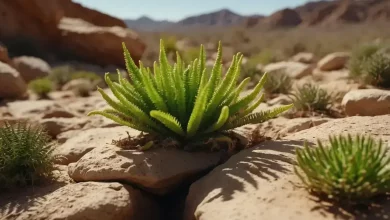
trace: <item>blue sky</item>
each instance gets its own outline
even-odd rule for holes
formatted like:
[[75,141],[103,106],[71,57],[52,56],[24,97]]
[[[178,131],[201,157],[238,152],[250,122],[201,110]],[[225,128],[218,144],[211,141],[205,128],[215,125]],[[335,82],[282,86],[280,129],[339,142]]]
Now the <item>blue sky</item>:
[[244,15],[259,14],[267,15],[282,8],[293,7],[306,3],[309,0],[72,0],[86,6],[101,11],[119,18],[129,18],[133,19],[145,15],[154,19],[162,20],[165,19],[173,21],[176,21],[188,16],[200,14],[217,10],[224,8],[227,8],[233,11]]

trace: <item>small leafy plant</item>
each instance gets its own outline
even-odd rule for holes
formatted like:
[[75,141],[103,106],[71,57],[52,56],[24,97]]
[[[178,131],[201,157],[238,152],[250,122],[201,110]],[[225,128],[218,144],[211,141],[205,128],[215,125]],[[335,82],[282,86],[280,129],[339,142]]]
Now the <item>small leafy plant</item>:
[[7,188],[17,186],[31,185],[46,177],[50,177],[53,166],[53,163],[51,155],[52,149],[49,144],[50,138],[44,130],[40,126],[31,125],[26,122],[19,122],[13,125],[6,123],[0,129],[0,188]]
[[106,94],[102,89],[98,88],[102,96],[112,108],[100,111],[92,111],[88,115],[102,115],[118,123],[135,129],[162,137],[172,138],[182,143],[187,143],[217,136],[224,137],[223,132],[251,123],[261,123],[291,108],[292,105],[282,106],[270,111],[251,113],[260,104],[264,96],[259,94],[266,80],[267,74],[265,74],[250,93],[244,97],[240,97],[241,92],[250,79],[249,77],[237,85],[243,55],[239,53],[233,57],[230,67],[222,78],[222,47],[220,42],[218,48],[218,56],[212,69],[208,72],[205,65],[206,57],[203,45],[201,46],[199,56],[186,67],[177,52],[176,61],[173,65],[169,64],[165,51],[163,42],[161,39],[159,62],[154,62],[153,72],[140,61],[138,68],[132,59],[128,50],[123,43],[126,65],[131,81],[127,80],[118,74],[118,83],[112,82],[108,74],[105,75],[105,80],[118,101],[116,101]]
[[47,98],[49,93],[53,90],[53,85],[51,80],[47,78],[39,78],[41,79],[36,79],[29,82],[29,88],[41,98]]
[[377,142],[372,138],[358,135],[353,139],[351,135],[345,136],[341,135],[337,137],[335,136],[330,136],[330,146],[325,146],[318,140],[318,147],[309,147],[306,142],[303,149],[297,149],[297,164],[294,168],[296,173],[308,189],[318,194],[327,195],[330,199],[356,201],[357,202],[362,199],[368,199],[376,195],[390,192],[390,170],[388,165],[390,164],[390,156],[386,154],[386,150],[381,141]]
[[332,105],[333,101],[333,96],[324,89],[320,88],[312,83],[306,83],[301,86],[300,85],[292,95],[292,99],[296,110],[301,111],[306,111],[311,112],[315,111],[320,112],[325,112],[329,111]]

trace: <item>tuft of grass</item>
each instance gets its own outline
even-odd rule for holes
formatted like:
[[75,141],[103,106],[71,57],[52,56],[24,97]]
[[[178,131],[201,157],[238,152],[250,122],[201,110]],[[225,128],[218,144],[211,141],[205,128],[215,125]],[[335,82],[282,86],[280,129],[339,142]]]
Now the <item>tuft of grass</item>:
[[279,94],[289,94],[292,88],[292,78],[288,76],[285,72],[276,72],[271,74],[270,75],[267,81],[264,86],[264,89],[266,93],[270,95]]
[[51,80],[47,78],[39,78],[41,79],[36,79],[29,82],[28,87],[36,94],[41,98],[47,98],[49,93],[53,90],[53,84]]
[[301,86],[300,85],[292,95],[292,99],[294,104],[295,109],[299,111],[314,112],[329,112],[332,106],[334,97],[325,90],[311,83],[306,83]]
[[48,135],[40,126],[28,124],[27,122],[19,122],[13,125],[6,123],[0,128],[0,188],[8,188],[18,186],[32,185],[38,182],[43,178],[50,177],[53,167],[53,161],[51,156],[52,148],[49,144],[51,139]]
[[297,164],[294,168],[295,172],[308,189],[317,194],[326,195],[331,199],[358,202],[363,199],[368,199],[374,196],[390,192],[390,170],[388,164],[390,164],[390,156],[386,154],[386,150],[381,141],[376,142],[369,136],[367,137],[358,135],[352,139],[351,135],[345,136],[339,135],[338,137],[334,136],[329,137],[330,142],[330,146],[325,146],[319,141],[316,147],[309,147],[305,142],[304,149],[296,149],[297,159]]
[[98,89],[102,96],[111,107],[101,111],[92,111],[88,115],[101,115],[121,124],[156,136],[172,138],[184,144],[201,140],[206,140],[212,137],[221,142],[228,142],[230,146],[234,142],[224,134],[225,132],[244,125],[261,123],[275,117],[291,108],[291,105],[282,106],[269,111],[252,113],[263,101],[264,95],[260,93],[267,78],[267,74],[264,74],[253,90],[246,96],[240,97],[241,92],[250,79],[249,77],[238,83],[243,55],[239,53],[234,55],[230,66],[226,74],[222,74],[222,44],[218,44],[218,56],[210,72],[206,67],[206,54],[203,46],[200,47],[198,58],[192,61],[187,67],[177,52],[176,61],[172,66],[168,61],[163,40],[160,40],[160,53],[159,62],[154,63],[153,70],[144,66],[141,61],[138,68],[131,57],[124,43],[123,46],[127,68],[131,81],[129,81],[118,74],[118,83],[112,82],[108,73],[104,78],[117,100],[111,98],[102,89]]

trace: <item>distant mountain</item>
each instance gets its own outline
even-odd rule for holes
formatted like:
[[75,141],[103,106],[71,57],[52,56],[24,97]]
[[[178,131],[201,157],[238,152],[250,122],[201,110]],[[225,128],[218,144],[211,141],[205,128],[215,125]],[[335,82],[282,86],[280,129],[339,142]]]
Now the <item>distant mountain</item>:
[[[251,16],[246,16],[240,15],[227,9],[223,9],[218,11],[197,15],[188,17],[181,20],[177,22],[163,21],[154,20],[148,17],[144,16],[139,18],[135,20],[128,19],[124,20],[128,27],[132,29],[144,31],[159,31],[167,29],[171,30],[185,28],[185,27],[202,26],[211,27],[216,26],[223,27],[235,25],[239,24],[243,22]],[[256,15],[256,17],[261,17],[263,16]]]
[[[338,24],[353,24],[367,22],[386,21],[390,21],[390,0],[335,0],[331,1],[313,1],[292,9],[289,8],[280,10],[265,18],[260,18],[256,25],[250,26],[253,28],[264,26],[268,26],[274,28],[283,27],[306,26],[326,26]],[[252,23],[256,23],[254,20]]]
[[250,28],[268,27],[273,28],[279,28],[301,26],[309,26],[330,25],[344,23],[356,23],[382,21],[390,21],[390,0],[317,0],[305,4],[295,8],[287,8],[277,11],[269,16],[255,15],[246,16],[238,14],[227,9],[223,9],[218,11],[192,16],[186,18],[177,22],[161,21],[154,20],[145,16],[135,20],[125,20],[125,22],[130,28],[142,31],[184,31],[192,27],[228,27],[238,25]]
[[201,25],[210,26],[229,26],[241,23],[242,22],[247,18],[247,16],[243,16],[233,12],[227,9],[223,9],[221,10],[209,13],[193,16],[184,19],[178,22],[178,24],[186,26],[197,26]]
[[175,22],[171,22],[166,20],[158,21],[159,20],[154,20],[146,16],[143,16],[139,18],[134,20],[128,19],[123,20],[130,29],[145,31],[160,31],[165,29],[176,24]]

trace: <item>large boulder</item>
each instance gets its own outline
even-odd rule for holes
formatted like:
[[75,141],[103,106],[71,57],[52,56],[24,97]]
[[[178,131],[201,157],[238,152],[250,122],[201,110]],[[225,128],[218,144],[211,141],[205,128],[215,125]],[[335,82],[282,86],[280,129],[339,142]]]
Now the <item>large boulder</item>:
[[312,71],[312,67],[309,65],[298,62],[288,61],[283,61],[281,62],[273,63],[266,65],[262,70],[271,74],[274,72],[283,72],[293,78],[298,79],[302,78],[306,76],[311,75]]
[[[317,138],[326,142],[329,135],[344,133],[358,134],[365,133],[371,134],[376,138],[381,138],[388,144],[390,140],[390,115],[384,116],[364,117],[357,116],[335,120],[286,136],[282,140],[265,142],[255,147],[244,150],[233,156],[225,163],[219,166],[202,178],[191,185],[185,204],[185,215],[183,219],[188,220],[242,219],[248,220],[271,219],[317,219],[321,220],[338,219],[359,219],[363,213],[354,213],[344,209],[330,208],[326,203],[322,203],[302,187],[302,183],[294,173],[293,168],[296,148],[302,147],[304,140],[314,143]],[[368,210],[364,214],[367,219],[378,219],[378,213],[388,213],[390,202],[385,200],[377,209]]]
[[8,51],[6,47],[0,42],[0,62],[2,62],[10,65],[11,63],[11,61],[8,55]]
[[18,70],[25,82],[29,82],[35,79],[45,77],[49,75],[51,71],[51,68],[47,62],[39,58],[27,56],[20,56],[22,57],[17,57],[13,58],[14,67]]
[[390,91],[377,89],[364,89],[360,90],[353,90],[347,93],[342,100],[342,104],[345,110],[345,113],[350,116],[358,115],[363,116],[372,116],[390,114]]
[[94,63],[97,63],[101,65],[112,65],[124,66],[123,51],[121,43],[124,42],[132,55],[133,59],[138,60],[140,59],[146,47],[142,42],[136,33],[126,28],[118,27],[105,27],[97,26],[80,19],[63,17],[58,26],[62,36],[60,40],[64,50],[69,51],[76,56]]
[[327,71],[338,70],[344,68],[348,61],[350,57],[350,54],[346,52],[334,52],[336,53],[329,54],[323,58],[318,62],[318,68],[323,71]]
[[23,97],[26,93],[27,89],[27,86],[25,82],[21,77],[19,72],[7,64],[0,62],[0,98],[7,99],[14,99]]
[[[69,176],[77,182],[86,181],[106,181],[111,180],[125,182],[137,185],[150,192],[161,195],[169,193],[182,184],[193,179],[198,175],[214,167],[220,163],[223,156],[223,152],[188,152],[171,147],[161,148],[153,148],[146,151],[142,151],[135,149],[123,149],[111,144],[112,140],[117,140],[127,137],[125,131],[129,131],[132,137],[136,134],[133,129],[121,127],[108,128],[94,129],[95,134],[91,131],[83,132],[79,134],[77,138],[70,138],[56,152],[57,155],[63,155],[68,158],[67,162],[72,161],[78,161],[69,165]],[[80,159],[76,159],[75,155],[67,154],[65,149],[73,149],[79,155],[83,155]],[[78,147],[85,150],[79,150]]]
[[54,0],[50,1],[42,0],[32,0],[28,1],[20,0],[0,0],[0,16],[1,14],[0,39],[7,45],[12,45],[9,50],[16,48],[22,54],[27,48],[22,47],[20,43],[31,46],[36,49],[29,51],[31,55],[38,55],[44,57],[48,57],[52,54],[60,54],[71,56],[75,59],[86,60],[92,63],[103,66],[108,65],[113,65],[124,66],[121,46],[121,42],[125,42],[132,56],[135,60],[139,60],[146,46],[135,33],[127,29],[125,23],[121,20],[74,3],[70,0]]

